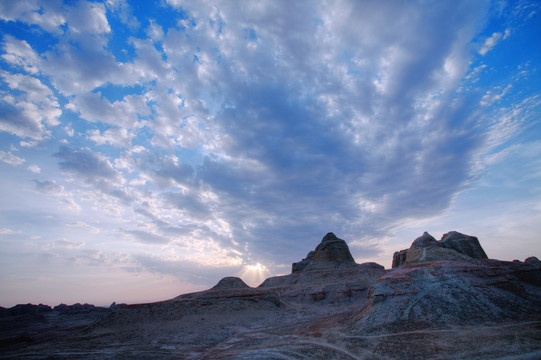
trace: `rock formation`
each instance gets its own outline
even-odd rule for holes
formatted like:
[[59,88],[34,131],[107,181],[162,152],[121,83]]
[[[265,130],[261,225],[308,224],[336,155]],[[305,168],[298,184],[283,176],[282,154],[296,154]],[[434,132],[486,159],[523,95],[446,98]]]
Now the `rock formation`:
[[406,329],[423,328],[454,324],[470,324],[497,321],[524,320],[541,315],[541,263],[509,262],[494,260],[484,260],[479,262],[447,261],[436,261],[412,264],[394,269],[379,279],[368,295],[368,306],[357,315],[355,328],[364,331],[400,331]]
[[440,244],[442,247],[454,250],[460,253],[468,256],[474,259],[488,259],[487,255],[481,246],[476,236],[469,236],[455,231],[451,231],[443,235]]
[[443,260],[471,261],[487,259],[487,256],[476,237],[463,234],[455,231],[452,231],[443,235],[441,240],[439,241],[426,232],[421,236],[414,240],[410,248],[393,253],[392,269],[407,263],[416,263]]
[[292,272],[302,271],[307,268],[312,269],[319,267],[334,266],[332,267],[354,265],[356,264],[345,241],[336,237],[334,233],[330,232],[325,235],[320,243],[314,251],[310,251],[305,259],[292,264]]
[[22,305],[13,309],[0,309],[6,316],[0,318],[0,348],[3,358],[157,358],[214,359],[341,358],[395,359],[402,358],[533,359],[541,358],[541,262],[535,256],[522,261],[501,261],[488,259],[477,238],[451,231],[438,240],[426,233],[414,240],[410,248],[394,253],[393,269],[387,270],[375,263],[356,264],[344,241],[329,232],[306,258],[293,264],[291,274],[268,278],[257,288],[249,287],[238,277],[225,277],[208,290],[179,296],[170,300],[148,304],[116,305],[102,310],[85,305],[59,306],[52,309],[46,306]]
[[292,264],[292,273],[289,275],[267,278],[258,288],[269,289],[279,293],[281,298],[287,301],[304,302],[314,302],[336,304],[355,302],[365,298],[368,290],[385,271],[384,267],[375,263],[369,263],[357,264],[353,258],[345,241],[331,232],[325,235],[314,251],[310,251],[305,259]]
[[241,279],[237,277],[225,277],[220,280],[215,286],[211,288],[212,290],[225,289],[234,289],[245,288],[249,288],[249,286]]
[[316,248],[314,252],[313,263],[353,264],[356,264],[345,241],[335,236],[334,233],[330,232],[325,235],[321,242]]

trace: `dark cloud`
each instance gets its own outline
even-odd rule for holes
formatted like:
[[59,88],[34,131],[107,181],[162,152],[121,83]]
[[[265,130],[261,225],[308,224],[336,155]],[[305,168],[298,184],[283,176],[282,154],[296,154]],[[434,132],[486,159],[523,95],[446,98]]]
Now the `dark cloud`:
[[167,238],[150,232],[139,230],[127,230],[126,233],[132,235],[136,240],[141,242],[144,243],[152,245],[161,245],[169,243],[171,241]]
[[51,195],[56,195],[61,194],[64,190],[63,186],[58,185],[55,181],[45,181],[33,180],[36,184],[36,190],[43,193]]
[[175,192],[165,192],[161,194],[166,203],[180,210],[188,216],[196,219],[201,221],[207,219],[211,213],[208,204],[201,198],[199,194],[186,192],[187,193]]
[[0,131],[8,132],[24,138],[25,137],[36,139],[41,139],[44,134],[44,128],[39,119],[32,118],[27,116],[14,106],[0,101],[0,112],[2,115],[0,119]]
[[65,171],[91,181],[103,179],[104,180],[112,181],[118,178],[118,173],[113,168],[107,159],[91,151],[82,149],[74,149],[67,146],[63,146],[53,155],[60,160],[59,163],[60,168]]

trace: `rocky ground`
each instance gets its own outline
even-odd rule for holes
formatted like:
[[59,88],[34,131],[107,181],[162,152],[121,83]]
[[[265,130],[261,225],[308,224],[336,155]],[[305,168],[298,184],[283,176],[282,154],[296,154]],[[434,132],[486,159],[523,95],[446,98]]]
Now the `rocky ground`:
[[109,309],[95,309],[85,312],[45,312],[12,326],[15,314],[2,317],[0,359],[311,359],[541,359],[541,262],[534,257],[522,262],[506,262],[487,259],[476,238],[448,233],[444,242],[422,236],[395,261],[395,268],[387,271],[375,263],[355,264],[345,242],[330,232],[306,259],[294,264],[290,275],[267,279],[257,288],[250,288],[238,278],[225,278],[211,289],[152,304],[122,305]]

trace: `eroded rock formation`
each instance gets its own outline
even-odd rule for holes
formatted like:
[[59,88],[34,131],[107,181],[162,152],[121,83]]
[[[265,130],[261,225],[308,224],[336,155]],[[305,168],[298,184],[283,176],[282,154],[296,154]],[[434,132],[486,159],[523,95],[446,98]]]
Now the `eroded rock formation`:
[[249,288],[249,286],[241,279],[237,277],[225,277],[220,280],[213,288],[212,286],[212,290],[225,289]]
[[[446,234],[438,241],[427,233],[414,240],[410,248],[394,253],[393,269],[387,270],[375,263],[355,263],[346,243],[331,233],[327,234],[313,251],[304,259],[292,264],[292,274],[268,278],[257,288],[249,287],[238,277],[225,277],[209,290],[179,296],[173,299],[156,303],[112,306],[98,322],[93,323],[92,312],[58,313],[64,306],[34,314],[18,314],[0,318],[4,323],[2,329],[8,329],[12,321],[17,322],[19,331],[13,338],[13,331],[0,334],[0,346],[7,343],[8,358],[27,358],[29,354],[52,358],[184,358],[188,359],[361,358],[465,358],[469,359],[506,358],[534,359],[541,358],[541,342],[538,335],[541,324],[541,262],[535,257],[528,257],[524,262],[488,260],[477,238],[452,231]],[[35,334],[44,334],[44,328],[53,331],[46,341]],[[37,310],[38,306],[20,306],[16,309]]]
[[442,260],[471,261],[479,260],[488,258],[476,237],[463,234],[456,231],[452,231],[443,235],[440,242],[426,232],[421,236],[414,240],[410,248],[395,252],[393,256],[392,269],[407,263],[416,263]]

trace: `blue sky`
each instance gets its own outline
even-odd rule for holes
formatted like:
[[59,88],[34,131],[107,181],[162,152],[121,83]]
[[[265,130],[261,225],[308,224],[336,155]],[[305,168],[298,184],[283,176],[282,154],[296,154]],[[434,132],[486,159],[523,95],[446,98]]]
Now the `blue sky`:
[[541,255],[541,48],[541,5],[535,1],[194,1],[164,0],[133,2],[124,0],[86,1],[0,1],[0,260],[1,307],[22,303],[96,303],[156,301],[212,286],[223,276],[240,276],[253,286],[265,277],[290,272],[290,264],[303,258],[329,230],[347,241],[357,262],[375,261],[389,267],[393,252],[408,247],[414,238],[427,231],[437,238],[451,229],[478,236],[489,257],[510,260]]

